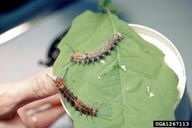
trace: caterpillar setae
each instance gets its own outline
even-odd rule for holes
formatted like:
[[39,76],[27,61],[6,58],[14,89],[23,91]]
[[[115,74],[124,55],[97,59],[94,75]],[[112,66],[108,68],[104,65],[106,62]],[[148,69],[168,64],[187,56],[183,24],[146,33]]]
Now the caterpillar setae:
[[104,46],[91,52],[85,53],[86,54],[82,53],[75,53],[75,52],[71,54],[70,59],[70,61],[77,63],[88,64],[90,62],[95,62],[93,61],[98,60],[104,57],[106,54],[111,52],[111,51],[117,44],[122,38],[122,34],[119,32],[115,33],[107,42],[106,40],[105,44],[103,45]]
[[97,116],[98,109],[97,111],[97,109],[88,107],[81,101],[67,88],[66,84],[62,78],[61,77],[57,77],[56,80],[55,80],[48,75],[54,82],[56,85],[56,86],[60,92],[74,108],[82,114],[84,114],[92,116]]

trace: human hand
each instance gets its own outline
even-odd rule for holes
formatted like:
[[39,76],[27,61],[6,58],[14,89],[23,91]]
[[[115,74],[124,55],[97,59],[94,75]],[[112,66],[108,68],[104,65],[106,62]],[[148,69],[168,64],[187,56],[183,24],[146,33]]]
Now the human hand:
[[[64,113],[64,109],[62,107],[60,103],[59,97],[56,93],[58,92],[57,89],[54,84],[56,84],[49,78],[48,78],[46,74],[47,74],[52,77],[52,68],[48,68],[48,69],[42,71],[22,81],[14,83],[0,84],[0,127],[2,128],[6,127],[23,128],[38,128],[47,127],[49,126]],[[44,105],[44,109],[42,108]]]

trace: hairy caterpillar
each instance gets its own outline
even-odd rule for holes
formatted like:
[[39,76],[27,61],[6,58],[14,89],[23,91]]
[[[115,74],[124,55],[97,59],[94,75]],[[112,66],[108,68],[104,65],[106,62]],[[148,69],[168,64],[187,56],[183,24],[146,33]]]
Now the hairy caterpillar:
[[104,57],[106,54],[111,52],[111,51],[117,44],[122,38],[122,34],[118,32],[114,34],[109,40],[105,42],[104,46],[91,52],[85,53],[86,54],[82,53],[75,53],[75,52],[71,54],[70,59],[70,61],[77,63],[88,64],[86,63],[92,62],[96,60],[100,60],[99,59]]
[[56,85],[56,86],[59,90],[61,93],[74,108],[82,114],[84,114],[92,116],[97,116],[98,109],[97,111],[97,109],[88,107],[81,101],[75,96],[74,95],[67,87],[65,82],[64,81],[61,77],[57,77],[56,80],[55,80],[49,76],[47,77],[49,77],[53,80]]

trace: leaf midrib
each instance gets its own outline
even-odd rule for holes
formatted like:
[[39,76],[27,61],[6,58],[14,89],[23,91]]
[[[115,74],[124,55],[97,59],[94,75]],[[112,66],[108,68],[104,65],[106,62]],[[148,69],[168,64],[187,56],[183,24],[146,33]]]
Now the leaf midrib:
[[[117,47],[117,56],[119,68],[118,72],[119,72],[120,83],[122,95],[123,104],[124,118],[124,127],[126,128],[126,116],[125,109],[126,111],[125,107],[126,109],[125,101],[125,97],[124,90],[122,82],[122,78],[121,80],[122,76],[120,70],[120,63],[121,65],[120,58],[120,54],[119,50],[120,52],[119,47]],[[108,14],[113,28],[113,31],[114,35],[117,31],[117,29],[115,27],[115,25],[112,19],[112,16],[110,11],[108,11],[110,10],[106,8]]]

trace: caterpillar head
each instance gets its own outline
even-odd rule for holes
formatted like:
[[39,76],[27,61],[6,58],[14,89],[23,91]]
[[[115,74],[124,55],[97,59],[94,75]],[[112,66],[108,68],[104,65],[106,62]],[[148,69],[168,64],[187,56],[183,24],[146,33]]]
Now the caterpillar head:
[[117,34],[119,40],[123,38],[122,34],[119,32],[115,33]]
[[98,110],[94,108],[92,108],[92,113],[91,111],[92,116],[97,116],[97,114]]

